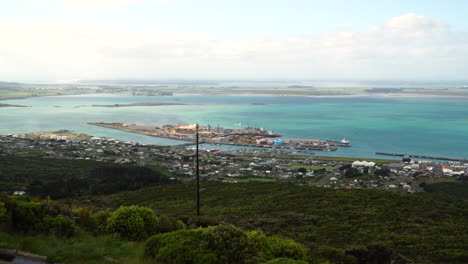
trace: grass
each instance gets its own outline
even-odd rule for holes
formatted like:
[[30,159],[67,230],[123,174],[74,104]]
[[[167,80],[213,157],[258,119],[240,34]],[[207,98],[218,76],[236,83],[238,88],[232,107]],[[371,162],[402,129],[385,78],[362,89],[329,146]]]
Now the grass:
[[231,181],[236,181],[241,183],[246,182],[274,182],[278,180],[273,178],[254,177],[253,177],[248,177],[250,178],[224,178]]
[[27,235],[11,234],[0,232],[0,247],[4,247],[16,249],[48,257],[49,260],[62,263],[77,264],[120,263],[127,263],[132,264],[143,263],[153,263],[143,257],[143,242],[133,242],[117,239],[111,236],[101,236],[95,237],[80,230],[77,235],[71,238],[64,238],[42,235],[35,235],[37,236]]

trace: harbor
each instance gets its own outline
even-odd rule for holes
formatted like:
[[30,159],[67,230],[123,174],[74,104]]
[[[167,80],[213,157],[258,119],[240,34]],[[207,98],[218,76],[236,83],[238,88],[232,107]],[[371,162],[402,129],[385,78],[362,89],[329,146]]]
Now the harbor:
[[285,149],[325,151],[336,151],[340,147],[349,147],[351,146],[348,140],[344,139],[340,141],[336,140],[304,139],[299,139],[281,138],[282,136],[274,131],[261,128],[254,128],[250,127],[231,129],[233,128],[225,128],[218,126],[198,126],[194,124],[186,125],[133,124],[119,123],[110,123],[98,122],[87,124],[113,129],[150,136],[190,142],[195,142],[196,134],[198,132],[200,143],[224,145],[229,145],[264,148]]

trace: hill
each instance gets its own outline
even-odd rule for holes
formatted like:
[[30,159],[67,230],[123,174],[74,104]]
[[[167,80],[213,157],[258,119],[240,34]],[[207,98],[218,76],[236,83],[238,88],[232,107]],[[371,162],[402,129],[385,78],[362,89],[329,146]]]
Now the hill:
[[[462,263],[468,261],[468,237],[466,201],[454,202],[450,200],[443,200],[427,194],[419,195],[415,194],[411,195],[382,190],[364,189],[356,189],[352,190],[319,188],[280,183],[244,183],[234,184],[207,182],[202,184],[201,203],[201,211],[203,215],[208,216],[249,229],[259,229],[293,238],[311,247],[319,245],[327,245],[344,248],[376,242],[381,242],[418,263]],[[91,203],[81,202],[81,204],[97,208],[116,208],[121,205],[140,205],[149,207],[160,213],[173,216],[192,215],[194,208],[194,184],[178,184],[174,185],[153,187],[130,192],[124,192],[93,197]]]

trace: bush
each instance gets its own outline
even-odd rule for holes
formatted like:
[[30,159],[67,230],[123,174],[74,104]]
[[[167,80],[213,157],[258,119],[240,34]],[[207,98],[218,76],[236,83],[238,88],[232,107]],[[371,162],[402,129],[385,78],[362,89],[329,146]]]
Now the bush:
[[302,245],[298,243],[293,240],[276,236],[269,237],[265,235],[262,231],[253,231],[247,233],[248,238],[259,255],[262,260],[266,261],[278,258],[288,258],[298,260],[304,260],[307,256],[307,249]]
[[68,217],[61,215],[55,217],[47,216],[45,217],[43,221],[43,225],[44,231],[53,234],[57,236],[70,237],[75,233],[75,225],[73,221],[73,220]]
[[256,253],[246,234],[240,229],[232,225],[222,225],[214,227],[210,227],[204,230],[201,237],[202,239],[202,247],[215,253],[218,259],[218,263],[234,264],[235,263],[248,263],[252,261],[257,254]]
[[143,207],[136,206],[124,207],[122,206],[116,211],[111,215],[107,222],[107,229],[109,232],[118,234],[122,237],[126,239],[133,240],[143,240],[156,233],[156,228],[158,220],[154,213],[151,209]]
[[384,264],[394,263],[395,264],[410,263],[410,262],[397,254],[394,250],[390,248],[385,245],[378,243],[373,243],[366,246],[359,246],[350,248],[346,250],[346,254],[354,256],[358,261],[360,263],[371,264],[375,263]]
[[148,239],[145,244],[145,255],[155,259],[157,263],[174,264],[232,264],[255,263],[256,257],[256,253],[248,239],[246,234],[240,229],[231,225],[220,225],[222,226],[211,227],[203,229],[181,230],[173,232],[155,235]]
[[0,223],[2,223],[6,221],[7,211],[4,203],[2,202],[0,202]]
[[145,254],[147,257],[154,258],[158,263],[173,264],[183,264],[187,263],[194,264],[217,264],[216,259],[216,255],[212,252],[201,249],[201,239],[202,229],[197,229],[195,230],[181,230],[169,233],[155,235],[148,239],[145,244]]
[[112,213],[110,210],[103,210],[98,212],[92,216],[95,227],[95,230],[93,230],[97,233],[105,233],[107,230],[107,222],[110,217],[111,217]]
[[288,258],[277,258],[264,263],[262,264],[308,264],[307,262],[300,260],[296,260]]
[[37,202],[18,202],[15,207],[12,216],[12,221],[14,229],[21,232],[26,232],[41,229],[42,220],[45,215],[45,210],[42,204]]
[[219,225],[220,222],[218,218],[211,216],[193,216],[195,217],[190,217],[188,218],[186,224],[194,228],[203,227],[207,227],[212,226]]
[[96,229],[96,222],[91,211],[86,208],[81,207],[76,210],[77,222],[77,224],[89,231],[97,230]]
[[321,246],[314,252],[314,256],[318,257],[321,260],[325,261],[329,261],[335,264],[357,264],[358,262],[356,258],[352,256],[346,254],[341,250],[333,247],[325,246]]
[[185,224],[181,221],[180,220],[172,219],[166,216],[160,216],[159,219],[157,227],[157,233],[165,233],[174,231],[187,228],[186,227]]

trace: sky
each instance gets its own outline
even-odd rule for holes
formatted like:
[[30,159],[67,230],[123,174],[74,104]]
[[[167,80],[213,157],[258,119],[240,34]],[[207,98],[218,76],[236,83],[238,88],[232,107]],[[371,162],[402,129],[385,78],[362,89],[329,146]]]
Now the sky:
[[0,0],[0,81],[41,81],[64,82],[87,79],[296,79],[423,80],[468,80],[468,20],[466,16],[468,1],[460,0],[277,0],[14,0]]

